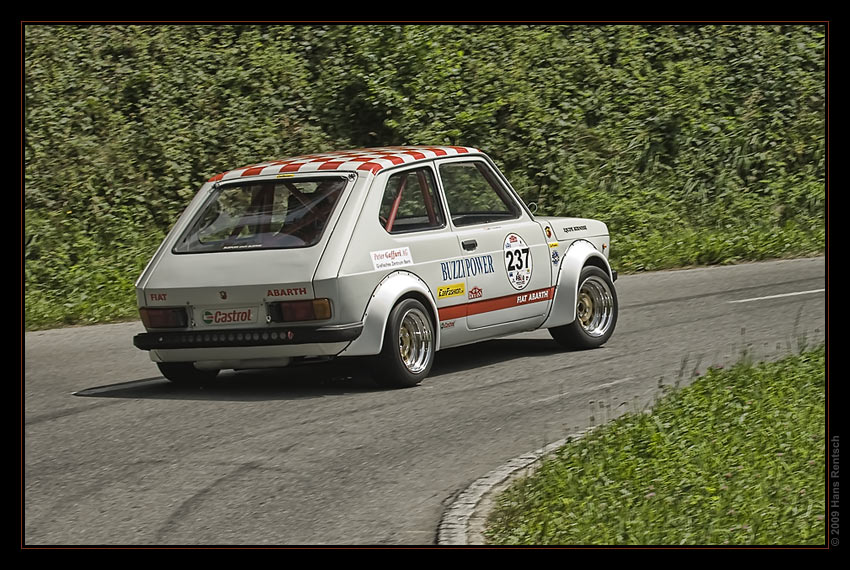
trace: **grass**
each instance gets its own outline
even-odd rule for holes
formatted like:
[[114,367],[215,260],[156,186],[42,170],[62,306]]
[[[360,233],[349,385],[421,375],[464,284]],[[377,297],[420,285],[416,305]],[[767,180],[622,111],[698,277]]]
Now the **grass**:
[[490,544],[575,545],[824,545],[825,536],[825,502],[823,492],[825,468],[825,349],[821,347],[774,363],[755,365],[743,362],[728,370],[712,369],[688,387],[663,396],[649,413],[629,413],[569,444],[545,461],[534,475],[518,481],[500,497],[488,523],[487,537]]
[[783,226],[762,226],[756,225],[714,229],[682,227],[650,233],[646,235],[631,234],[617,235],[612,232],[612,265],[623,274],[693,266],[726,265],[737,263],[814,256],[823,254],[826,241],[825,231],[822,225],[814,225],[809,229],[790,223]]

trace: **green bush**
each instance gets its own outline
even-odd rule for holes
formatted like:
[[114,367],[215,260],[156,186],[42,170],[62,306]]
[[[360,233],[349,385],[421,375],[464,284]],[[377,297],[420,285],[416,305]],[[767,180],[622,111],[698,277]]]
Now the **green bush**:
[[493,157],[524,198],[538,203],[541,214],[596,217],[607,222],[613,234],[613,262],[624,270],[807,254],[823,250],[825,193],[825,30],[823,26],[523,26],[387,25],[353,26],[26,25],[24,30],[25,130],[25,302],[27,327],[127,317],[135,313],[132,283],[191,195],[213,174],[263,160],[338,148],[404,144],[460,144],[480,147]]

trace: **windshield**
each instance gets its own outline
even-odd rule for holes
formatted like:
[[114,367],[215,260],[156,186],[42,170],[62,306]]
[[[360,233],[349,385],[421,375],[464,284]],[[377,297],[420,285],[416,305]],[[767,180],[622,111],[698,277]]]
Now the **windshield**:
[[189,227],[174,246],[174,253],[192,253],[252,249],[298,248],[314,245],[321,239],[325,227],[346,183],[346,179],[341,177],[320,177],[265,181],[222,185],[213,192]]

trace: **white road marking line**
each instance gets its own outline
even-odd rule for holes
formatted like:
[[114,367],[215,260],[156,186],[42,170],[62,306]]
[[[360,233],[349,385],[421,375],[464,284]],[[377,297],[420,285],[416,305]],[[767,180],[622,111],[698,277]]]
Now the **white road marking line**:
[[565,393],[558,394],[533,401],[533,404],[545,402],[563,397],[569,395],[569,392],[563,392]]
[[[634,377],[627,377],[622,379],[599,385],[592,387],[590,391],[595,391],[597,390],[609,388],[614,386],[620,384],[634,380]],[[546,402],[557,399],[563,397],[571,395],[571,392],[565,392],[532,401],[533,404]]]
[[729,301],[726,303],[743,303],[771,299],[793,296],[818,293],[825,292],[824,288],[813,290],[795,292],[775,295],[760,297],[739,300]]
[[596,387],[598,389],[603,389],[607,388],[623,383],[634,380],[634,377],[627,377],[622,379],[614,381],[604,384],[602,384]]

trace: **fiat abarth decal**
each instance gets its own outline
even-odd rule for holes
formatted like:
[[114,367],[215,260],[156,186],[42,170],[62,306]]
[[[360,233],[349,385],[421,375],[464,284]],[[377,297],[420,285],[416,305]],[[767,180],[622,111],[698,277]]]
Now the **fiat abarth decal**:
[[137,299],[146,332],[134,336],[134,345],[148,352],[167,380],[191,383],[209,381],[224,369],[284,367],[304,359],[358,356],[374,359],[370,369],[380,386],[412,387],[428,376],[438,350],[538,328],[547,328],[556,342],[570,348],[593,348],[608,342],[617,322],[616,274],[608,264],[609,234],[606,224],[592,219],[535,217],[488,156],[476,148],[457,146],[404,146],[317,153],[242,167],[213,176],[201,188],[167,236],[136,283]]

